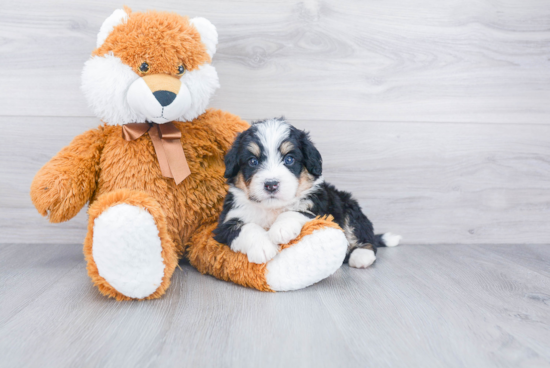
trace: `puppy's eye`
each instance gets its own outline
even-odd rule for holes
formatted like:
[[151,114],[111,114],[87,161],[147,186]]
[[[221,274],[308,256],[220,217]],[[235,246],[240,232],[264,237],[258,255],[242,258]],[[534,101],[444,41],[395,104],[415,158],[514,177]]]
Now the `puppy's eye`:
[[183,64],[179,66],[178,65],[177,71],[177,75],[180,76],[184,74],[186,70],[184,65]]
[[148,63],[147,62],[143,62],[139,67],[140,72],[143,73],[147,73],[149,71],[150,67]]
[[258,161],[255,157],[251,157],[253,158],[250,158],[248,162],[249,164],[249,165],[253,167],[258,165]]
[[288,155],[286,156],[285,156],[284,160],[284,164],[288,166],[290,166],[294,164],[295,160],[293,156]]

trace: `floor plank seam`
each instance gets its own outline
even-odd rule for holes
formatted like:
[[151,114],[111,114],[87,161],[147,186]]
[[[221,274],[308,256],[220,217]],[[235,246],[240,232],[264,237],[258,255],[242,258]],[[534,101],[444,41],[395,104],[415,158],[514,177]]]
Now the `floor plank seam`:
[[67,270],[67,271],[59,275],[56,279],[51,282],[45,287],[43,289],[40,293],[36,295],[31,299],[20,309],[1,324],[5,325],[6,324],[20,313],[24,311],[27,308],[32,305],[32,303],[45,293],[58,282],[59,282],[59,280],[65,276],[70,272],[79,266],[81,266],[84,262],[84,260],[83,260]]

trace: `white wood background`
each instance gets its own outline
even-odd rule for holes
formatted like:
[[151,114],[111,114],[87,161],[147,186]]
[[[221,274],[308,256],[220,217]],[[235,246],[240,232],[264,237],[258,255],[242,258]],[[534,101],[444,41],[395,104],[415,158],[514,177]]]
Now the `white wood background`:
[[354,192],[378,231],[400,232],[407,243],[438,244],[535,244],[550,243],[550,13],[550,0],[324,0],[286,1],[226,0],[148,1],[2,0],[0,6],[0,125],[3,138],[0,144],[0,242],[21,243],[81,243],[85,234],[86,212],[66,224],[51,225],[34,210],[29,198],[29,186],[36,171],[76,135],[98,125],[79,90],[81,68],[95,46],[95,36],[104,18],[125,3],[136,11],[152,8],[209,18],[218,28],[221,42],[214,60],[223,86],[210,104],[251,120],[284,115],[296,126],[309,129],[324,157],[326,178],[341,188]]

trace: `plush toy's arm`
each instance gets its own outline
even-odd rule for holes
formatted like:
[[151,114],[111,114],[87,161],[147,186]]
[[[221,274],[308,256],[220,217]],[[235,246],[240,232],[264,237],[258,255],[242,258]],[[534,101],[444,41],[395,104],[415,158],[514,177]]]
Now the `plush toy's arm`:
[[105,137],[101,127],[77,136],[68,146],[63,149],[39,170],[32,182],[30,195],[33,203],[42,216],[49,216],[49,221],[54,223],[66,221],[74,217],[91,198],[96,188],[100,157],[104,145]]

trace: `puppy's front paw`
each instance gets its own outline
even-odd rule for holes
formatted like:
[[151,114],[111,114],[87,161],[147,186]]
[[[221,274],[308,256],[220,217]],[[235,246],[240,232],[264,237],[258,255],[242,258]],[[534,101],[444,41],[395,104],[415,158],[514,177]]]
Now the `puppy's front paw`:
[[300,233],[303,227],[303,223],[296,221],[292,219],[276,221],[269,230],[268,233],[269,237],[273,243],[278,244],[286,244],[297,237]]
[[231,246],[232,250],[246,254],[250,263],[259,263],[257,264],[265,263],[275,257],[278,251],[278,246],[271,241],[266,231],[258,225],[253,223],[250,223],[243,226],[237,238],[233,240]]
[[261,237],[255,241],[255,244],[250,247],[247,251],[247,255],[249,262],[254,263],[261,264],[267,262],[276,256],[278,252],[278,246],[271,241],[268,237]]

